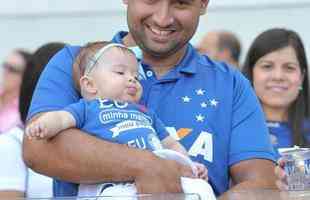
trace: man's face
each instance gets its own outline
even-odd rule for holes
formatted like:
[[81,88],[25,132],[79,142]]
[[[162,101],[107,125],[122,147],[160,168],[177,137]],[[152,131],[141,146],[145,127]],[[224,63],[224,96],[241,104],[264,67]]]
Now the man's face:
[[207,0],[129,0],[125,2],[128,4],[127,13],[127,19],[130,32],[139,47],[146,53],[152,56],[159,57],[166,57],[175,53],[182,48],[192,37],[196,30],[199,21],[199,17],[206,7],[208,2]]

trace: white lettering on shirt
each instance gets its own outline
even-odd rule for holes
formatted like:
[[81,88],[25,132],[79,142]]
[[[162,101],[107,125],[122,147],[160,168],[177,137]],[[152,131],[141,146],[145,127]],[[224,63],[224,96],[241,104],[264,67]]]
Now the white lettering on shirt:
[[209,132],[202,131],[199,136],[196,140],[191,147],[188,152],[189,155],[192,156],[197,157],[195,156],[201,155],[205,158],[204,159],[210,162],[214,161],[213,160],[213,145],[212,134],[208,133]]

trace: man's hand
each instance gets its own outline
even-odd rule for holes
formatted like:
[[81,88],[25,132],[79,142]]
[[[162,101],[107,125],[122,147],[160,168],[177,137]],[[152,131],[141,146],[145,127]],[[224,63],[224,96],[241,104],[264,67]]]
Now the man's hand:
[[193,177],[192,169],[188,166],[183,165],[176,162],[177,161],[163,159],[161,158],[156,158],[158,159],[153,166],[147,169],[143,170],[141,174],[140,174],[135,178],[135,182],[137,189],[138,193],[142,194],[157,193],[178,193],[183,192],[181,185],[181,176],[188,177]]
[[285,161],[284,160],[280,158],[278,161],[278,165],[275,167],[275,171],[274,169],[277,178],[276,183],[277,187],[281,190],[288,190],[287,178],[286,174],[284,170],[284,165]]

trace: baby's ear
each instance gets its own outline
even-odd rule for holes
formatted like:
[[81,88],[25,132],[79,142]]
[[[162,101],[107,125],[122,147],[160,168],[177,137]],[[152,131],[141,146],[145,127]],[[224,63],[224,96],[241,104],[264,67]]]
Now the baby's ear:
[[97,92],[97,88],[95,84],[95,83],[91,77],[87,76],[85,76],[85,75],[81,77],[80,80],[81,93],[83,97],[83,94],[93,94],[91,95],[97,94],[98,90]]

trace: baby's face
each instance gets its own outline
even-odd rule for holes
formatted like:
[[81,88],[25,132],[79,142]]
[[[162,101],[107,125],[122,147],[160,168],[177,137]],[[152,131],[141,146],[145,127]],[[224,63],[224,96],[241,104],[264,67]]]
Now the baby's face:
[[136,103],[140,100],[142,93],[142,87],[138,79],[138,64],[137,60],[134,55],[129,52],[112,47],[103,54],[98,61],[96,68],[92,71],[91,75],[94,80],[98,90],[98,97],[103,98],[107,98],[119,101],[133,102]]

